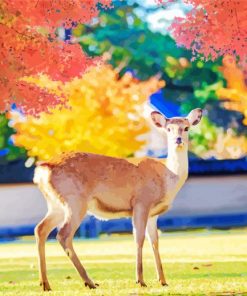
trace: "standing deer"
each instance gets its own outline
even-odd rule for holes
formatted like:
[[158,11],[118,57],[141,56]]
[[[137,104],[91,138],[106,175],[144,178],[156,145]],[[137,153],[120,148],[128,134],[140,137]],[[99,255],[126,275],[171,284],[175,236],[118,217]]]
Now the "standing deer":
[[136,264],[136,279],[140,286],[146,286],[143,277],[142,250],[146,232],[153,250],[158,278],[162,285],[167,285],[162,267],[158,246],[157,217],[169,209],[176,195],[186,181],[188,174],[188,131],[191,126],[196,125],[200,122],[202,115],[202,109],[194,109],[185,117],[178,117],[168,118],[155,111],[150,114],[155,125],[167,134],[168,146],[168,158],[164,160],[146,158],[140,159],[121,159],[81,152],[65,153],[50,162],[43,163],[36,167],[34,180],[47,200],[48,211],[43,220],[36,226],[35,231],[39,257],[39,266],[40,282],[45,291],[51,291],[46,272],[45,242],[49,234],[55,227],[59,228],[57,238],[87,287],[96,288],[96,284],[90,279],[74,250],[72,241],[75,233],[81,222],[87,213],[106,219],[126,217],[132,217],[135,240],[137,245]]

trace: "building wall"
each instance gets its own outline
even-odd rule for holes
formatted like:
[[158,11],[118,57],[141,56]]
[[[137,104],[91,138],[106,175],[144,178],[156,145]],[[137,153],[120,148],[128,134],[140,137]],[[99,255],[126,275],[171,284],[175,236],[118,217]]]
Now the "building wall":
[[[236,214],[247,213],[247,180],[246,175],[233,175],[229,176],[216,176],[190,177],[186,184],[178,195],[171,209],[166,215],[168,217],[188,216],[188,217],[208,215],[227,214]],[[0,213],[0,228],[5,227],[18,227],[24,225],[33,225],[42,219],[46,212],[46,203],[36,186],[32,184],[9,184],[7,185],[0,185],[0,198],[1,202]]]

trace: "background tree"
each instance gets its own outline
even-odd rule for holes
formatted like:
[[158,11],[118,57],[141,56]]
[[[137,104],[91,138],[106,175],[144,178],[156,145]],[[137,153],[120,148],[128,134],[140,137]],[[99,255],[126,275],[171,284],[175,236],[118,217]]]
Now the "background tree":
[[201,61],[190,62],[191,56],[191,51],[177,47],[175,42],[168,34],[164,35],[159,32],[155,32],[151,31],[145,19],[138,16],[137,9],[146,9],[136,3],[130,6],[125,0],[120,3],[116,4],[110,13],[101,12],[98,18],[98,21],[91,25],[80,25],[74,30],[75,40],[79,41],[84,50],[89,56],[96,57],[101,55],[105,52],[110,52],[111,55],[110,62],[115,68],[121,66],[121,74],[127,71],[131,70],[135,76],[141,79],[146,79],[151,76],[159,73],[166,82],[166,86],[163,91],[161,99],[179,104],[181,107],[181,112],[185,113],[194,106],[205,107],[206,103],[213,101],[218,101],[216,93],[217,88],[224,85],[224,80],[222,72],[217,68],[222,63],[219,61],[205,63]]
[[242,123],[243,115],[239,112],[226,110],[219,100],[217,90],[224,87],[226,83],[224,76],[220,68],[222,64],[221,59],[206,62],[199,60],[191,62],[192,52],[182,47],[177,47],[176,43],[168,34],[151,31],[145,17],[150,13],[154,13],[161,9],[157,6],[151,9],[143,7],[137,3],[130,5],[125,1],[121,1],[121,3],[115,4],[114,8],[109,13],[101,12],[97,21],[90,25],[80,25],[74,31],[75,38],[81,45],[85,51],[89,56],[96,57],[101,55],[105,52],[109,52],[111,57],[109,62],[115,67],[121,67],[121,74],[127,71],[131,71],[136,76],[141,79],[146,79],[151,76],[159,73],[166,83],[166,87],[159,94],[158,100],[168,105],[170,103],[177,105],[180,110],[180,114],[185,114],[195,107],[200,107],[206,110],[210,121],[214,122],[217,126],[222,127],[226,130],[233,127],[240,133],[244,133],[244,128]]
[[13,137],[16,144],[26,148],[29,156],[38,157],[39,159],[46,160],[59,153],[66,151],[81,151],[97,153],[114,156],[120,156],[125,157],[131,155],[145,143],[145,140],[137,137],[146,133],[148,129],[147,124],[142,115],[142,105],[149,97],[154,92],[163,86],[163,82],[154,77],[142,82],[133,77],[131,73],[126,73],[120,78],[118,72],[108,65],[98,67],[93,67],[81,78],[77,78],[64,84],[50,81],[45,75],[38,80],[36,79],[28,79],[41,87],[45,86],[52,92],[58,93],[63,92],[68,100],[68,108],[64,108],[56,107],[51,114],[45,113],[41,113],[39,118],[30,115],[23,117],[19,112],[12,112],[12,124],[18,133]]
[[[144,7],[140,5],[123,1],[114,3],[114,8],[110,11],[101,11],[98,17],[89,25],[78,25],[73,31],[72,42],[79,42],[88,56],[96,59],[103,54],[107,54],[113,67],[120,73],[120,77],[129,72],[135,77],[142,80],[147,80],[154,75],[158,74],[166,83],[166,87],[150,97],[165,105],[169,111],[175,108],[181,114],[186,113],[195,107],[203,107],[206,111],[207,117],[202,124],[202,129],[192,134],[191,139],[191,149],[197,156],[206,157],[228,158],[245,155],[245,148],[236,154],[235,147],[238,138],[244,143],[246,128],[243,124],[243,114],[237,110],[227,110],[219,97],[219,90],[226,88],[225,74],[222,67],[222,63],[220,59],[213,62],[197,61],[191,61],[192,52],[183,48],[178,48],[174,40],[169,36],[151,30],[145,18],[150,12]],[[225,139],[226,147],[231,153],[225,152],[217,147],[217,135],[221,135]],[[61,97],[60,84],[55,83],[48,91],[55,96]],[[161,9],[157,5],[151,12]],[[106,114],[102,112],[102,120]],[[108,154],[107,150],[100,150]],[[67,83],[68,88],[73,86]],[[32,145],[26,147],[32,149]]]

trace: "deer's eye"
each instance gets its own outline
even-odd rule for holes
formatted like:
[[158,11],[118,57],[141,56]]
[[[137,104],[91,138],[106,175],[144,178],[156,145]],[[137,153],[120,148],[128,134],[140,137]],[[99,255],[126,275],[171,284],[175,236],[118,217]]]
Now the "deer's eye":
[[185,127],[184,131],[188,131],[189,129],[189,127]]

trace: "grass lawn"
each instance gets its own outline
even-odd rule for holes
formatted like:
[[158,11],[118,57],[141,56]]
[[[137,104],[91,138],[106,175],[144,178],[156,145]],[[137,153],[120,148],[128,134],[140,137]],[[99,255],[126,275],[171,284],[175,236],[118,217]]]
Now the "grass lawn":
[[[79,240],[75,241],[75,247],[90,276],[101,286],[97,289],[92,291],[85,287],[58,243],[51,241],[47,244],[47,259],[48,275],[53,291],[45,294],[50,296],[57,295],[100,295],[104,296],[111,295],[209,295],[247,295],[247,229],[227,231],[196,231],[162,234],[160,241],[160,249],[169,287],[161,287],[157,282],[151,249],[146,241],[144,251],[144,275],[148,288],[138,288],[135,283],[135,246],[131,236],[127,235],[121,236],[103,236],[98,240]],[[20,295],[24,296],[35,295],[44,295],[39,286],[38,279],[35,244],[33,237],[16,242],[0,244],[0,295]]]

